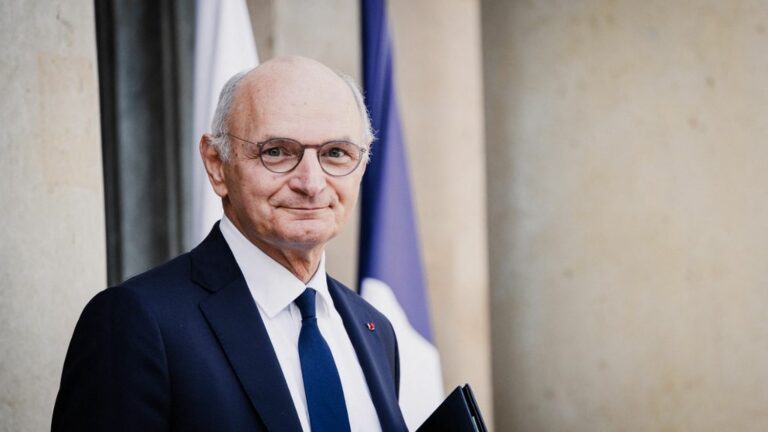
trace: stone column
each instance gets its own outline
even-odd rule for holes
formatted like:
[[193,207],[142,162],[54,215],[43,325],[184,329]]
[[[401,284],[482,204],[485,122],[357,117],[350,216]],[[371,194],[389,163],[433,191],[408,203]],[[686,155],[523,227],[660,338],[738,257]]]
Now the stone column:
[[4,178],[0,185],[0,284],[0,429],[12,431],[48,431],[65,354],[76,320],[89,297],[106,286],[105,238],[96,54],[93,2],[84,0],[68,1],[30,0],[20,2],[4,1],[0,5],[0,80],[3,96],[0,105],[0,171]]
[[490,323],[487,263],[485,172],[485,148],[483,114],[480,1],[452,0],[395,0],[388,3],[392,30],[399,103],[411,170],[416,207],[429,293],[434,333],[441,356],[446,393],[468,381],[472,386],[488,423],[493,424],[490,360]]
[[768,429],[768,288],[768,192],[768,124],[765,111],[768,98],[768,4],[757,0],[732,2],[599,0],[534,2],[483,0],[482,10],[488,154],[490,255],[492,298],[495,401],[498,431],[760,431]]

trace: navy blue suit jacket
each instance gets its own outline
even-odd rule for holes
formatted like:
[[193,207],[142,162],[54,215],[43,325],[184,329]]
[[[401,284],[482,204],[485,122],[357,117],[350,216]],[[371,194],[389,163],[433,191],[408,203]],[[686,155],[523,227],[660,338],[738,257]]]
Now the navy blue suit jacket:
[[[197,248],[165,264],[96,295],[86,307],[76,327],[67,355],[53,416],[52,430],[61,431],[301,431],[301,426],[281,369],[256,305],[239,268],[217,225]],[[328,287],[362,367],[383,431],[407,431],[398,405],[399,365],[396,337],[388,320],[355,293],[329,277]],[[372,332],[367,325],[372,322],[376,327]]]

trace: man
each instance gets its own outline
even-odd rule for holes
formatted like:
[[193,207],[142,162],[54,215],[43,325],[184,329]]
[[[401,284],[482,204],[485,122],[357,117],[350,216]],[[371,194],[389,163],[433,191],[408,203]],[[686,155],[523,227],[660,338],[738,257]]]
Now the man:
[[85,309],[76,328],[67,356],[53,418],[53,430],[210,431],[407,430],[397,403],[399,367],[396,337],[387,319],[350,290],[325,274],[324,247],[346,222],[354,208],[372,137],[369,122],[358,89],[323,65],[309,59],[290,57],[273,59],[243,75],[235,75],[222,90],[211,133],[201,137],[200,152],[214,190],[222,198],[224,217],[197,248],[163,265],[98,294]]

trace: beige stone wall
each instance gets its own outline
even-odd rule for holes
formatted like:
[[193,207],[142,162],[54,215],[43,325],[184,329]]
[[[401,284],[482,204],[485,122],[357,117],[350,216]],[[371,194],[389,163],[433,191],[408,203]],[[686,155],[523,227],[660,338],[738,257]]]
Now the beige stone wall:
[[49,429],[52,410],[66,349],[76,320],[86,300],[106,285],[104,221],[93,1],[39,1],[0,1],[0,81],[3,96],[0,105],[0,171],[3,176],[0,192],[0,356],[0,431],[40,431]]
[[412,175],[412,181],[428,287],[435,341],[440,352],[446,391],[468,382],[472,385],[487,421],[493,421],[490,364],[490,327],[486,231],[485,160],[482,86],[480,1],[452,0],[394,0],[389,2],[389,15],[395,54],[395,70],[399,104]]
[[758,431],[768,430],[768,265],[768,159],[766,105],[768,98],[768,4],[758,0],[729,2],[598,0],[536,2],[483,0],[483,20],[489,183],[489,217],[493,326],[495,404],[498,430],[533,431]]

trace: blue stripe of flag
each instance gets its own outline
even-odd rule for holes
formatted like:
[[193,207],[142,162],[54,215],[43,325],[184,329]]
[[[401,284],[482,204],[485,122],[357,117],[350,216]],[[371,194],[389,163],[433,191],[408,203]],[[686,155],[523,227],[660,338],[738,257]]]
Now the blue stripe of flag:
[[431,341],[431,334],[427,300],[409,180],[409,174],[394,89],[392,54],[386,14],[386,2],[382,0],[361,0],[363,47],[363,77],[366,102],[377,138],[373,146],[371,158],[362,182],[360,245],[358,274],[360,281],[369,277],[381,280],[389,285],[407,316],[410,323],[422,336]]

